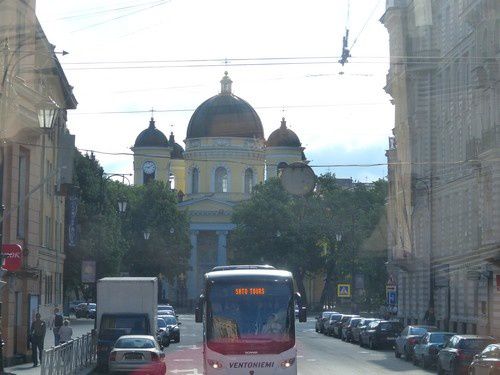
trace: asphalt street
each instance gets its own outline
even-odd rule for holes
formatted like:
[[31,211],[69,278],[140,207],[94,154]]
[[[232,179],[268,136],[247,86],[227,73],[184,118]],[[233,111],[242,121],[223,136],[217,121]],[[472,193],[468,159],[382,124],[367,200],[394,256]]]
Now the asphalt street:
[[[425,371],[404,360],[395,358],[392,350],[388,349],[374,351],[330,337],[316,333],[314,329],[315,320],[311,317],[307,323],[296,323],[298,358],[298,374],[303,375],[361,375],[374,374],[378,375],[393,374],[403,374],[408,375],[431,374],[436,371]],[[176,344],[172,343],[169,347],[165,349],[167,365],[167,374],[198,375],[203,373],[202,358],[202,349],[201,324],[195,324],[193,315],[182,315],[178,318],[181,323],[181,342]]]

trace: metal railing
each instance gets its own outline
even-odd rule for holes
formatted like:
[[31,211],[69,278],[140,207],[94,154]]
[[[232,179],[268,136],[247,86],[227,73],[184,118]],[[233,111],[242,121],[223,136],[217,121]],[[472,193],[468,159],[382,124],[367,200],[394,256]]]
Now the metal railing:
[[88,367],[94,364],[96,360],[96,341],[95,337],[91,332],[78,338],[69,341],[61,345],[44,350],[41,365],[41,375],[59,375],[74,374],[79,370],[83,368]]

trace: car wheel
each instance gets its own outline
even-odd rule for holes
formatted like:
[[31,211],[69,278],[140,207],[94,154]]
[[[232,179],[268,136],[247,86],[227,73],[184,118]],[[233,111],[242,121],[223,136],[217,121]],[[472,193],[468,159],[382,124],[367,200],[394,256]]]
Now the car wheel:
[[396,358],[401,358],[401,353],[398,353],[400,352],[396,349],[398,348],[396,348],[394,353]]
[[458,365],[457,362],[453,361],[450,365],[450,373],[453,375],[458,375],[459,373]]
[[408,361],[409,361],[413,358],[412,357],[409,351],[405,348],[404,351],[405,360]]
[[375,350],[376,349],[375,345],[372,338],[371,340],[370,338],[369,343],[369,347],[371,350]]
[[180,341],[180,334],[179,337],[178,335],[174,341],[175,343],[179,343]]
[[428,359],[425,358],[425,356],[422,356],[422,358],[421,362],[424,369],[428,369],[432,366],[429,365],[431,365]]
[[437,367],[437,374],[440,375],[445,375],[445,371],[443,370],[439,361],[438,360]]
[[413,357],[413,365],[418,366],[419,366],[419,362],[417,357],[415,354]]

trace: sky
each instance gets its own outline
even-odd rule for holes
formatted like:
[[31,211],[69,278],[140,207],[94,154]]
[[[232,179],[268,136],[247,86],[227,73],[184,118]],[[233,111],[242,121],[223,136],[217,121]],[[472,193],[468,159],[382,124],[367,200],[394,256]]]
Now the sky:
[[[194,111],[203,101],[220,92],[220,80],[227,69],[233,82],[233,93],[249,102],[256,110],[262,121],[266,137],[280,125],[281,116],[285,116],[289,127],[296,132],[306,150],[306,155],[317,174],[327,172],[364,182],[386,177],[387,167],[350,166],[386,162],[385,152],[394,122],[394,109],[383,89],[389,64],[388,33],[379,20],[384,11],[385,0],[310,0],[306,2],[293,0],[85,0],[37,0],[37,14],[50,42],[56,46],[56,51],[69,51],[67,56],[58,55],[79,104],[77,109],[68,112],[68,126],[81,150],[95,150],[98,159],[107,173],[133,173],[131,147],[139,133],[148,126],[152,108],[157,127],[167,135],[173,130],[177,142],[183,146],[189,119]],[[338,62],[346,27],[350,30],[349,41],[352,57],[343,68]]]

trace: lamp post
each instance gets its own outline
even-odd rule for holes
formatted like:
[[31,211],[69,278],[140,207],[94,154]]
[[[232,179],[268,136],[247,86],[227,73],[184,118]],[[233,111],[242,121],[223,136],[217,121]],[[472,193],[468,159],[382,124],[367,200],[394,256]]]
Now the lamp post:
[[144,240],[147,240],[145,241],[149,240],[150,236],[151,233],[150,233],[149,229],[145,229],[144,231],[143,229],[143,234]]

